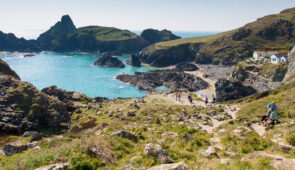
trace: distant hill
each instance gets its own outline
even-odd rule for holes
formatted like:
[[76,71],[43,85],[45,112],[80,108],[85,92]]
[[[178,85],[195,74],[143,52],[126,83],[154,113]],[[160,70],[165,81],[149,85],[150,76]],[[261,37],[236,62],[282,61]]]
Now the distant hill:
[[[252,52],[256,49],[271,47],[290,48],[295,44],[295,31],[294,33],[295,25],[295,8],[291,8],[283,11],[280,14],[272,15],[261,18],[238,29],[209,36],[188,38],[180,39],[157,43],[146,48],[141,51],[140,55],[145,63],[161,67],[176,64],[178,63],[178,59],[194,61],[194,60],[198,63],[209,63],[231,65],[248,57],[252,56]],[[163,63],[163,61],[169,61],[167,65],[157,64],[159,63]]]

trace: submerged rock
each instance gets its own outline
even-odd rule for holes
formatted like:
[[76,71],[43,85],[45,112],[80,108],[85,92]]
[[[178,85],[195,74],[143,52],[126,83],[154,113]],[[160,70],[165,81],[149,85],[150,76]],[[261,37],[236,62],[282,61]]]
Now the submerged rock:
[[97,61],[94,62],[94,65],[106,67],[113,68],[124,68],[125,66],[122,61],[121,61],[117,58],[110,56],[112,55],[107,54],[105,55],[97,60]]

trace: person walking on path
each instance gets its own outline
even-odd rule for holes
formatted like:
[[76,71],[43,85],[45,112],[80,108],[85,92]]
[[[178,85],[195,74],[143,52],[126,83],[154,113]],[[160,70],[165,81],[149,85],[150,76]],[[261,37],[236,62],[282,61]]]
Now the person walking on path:
[[205,104],[207,107],[208,101],[208,97],[206,97],[205,100]]
[[180,92],[182,91],[178,92],[178,98],[180,102],[181,100],[181,96],[182,92]]
[[180,92],[176,91],[176,101],[178,101],[179,93]]

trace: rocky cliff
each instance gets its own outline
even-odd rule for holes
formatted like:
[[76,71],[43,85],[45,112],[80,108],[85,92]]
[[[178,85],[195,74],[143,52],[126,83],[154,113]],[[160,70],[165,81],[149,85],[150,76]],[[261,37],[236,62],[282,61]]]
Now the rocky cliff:
[[11,69],[7,63],[0,59],[0,75],[6,75],[14,77],[16,79],[20,80],[20,77],[16,74],[14,70]]
[[42,50],[42,48],[39,43],[35,40],[26,40],[23,38],[18,38],[13,34],[12,33],[6,34],[0,31],[0,51],[7,51],[14,52],[12,51],[27,52],[38,52]]
[[124,68],[125,66],[122,61],[115,57],[110,56],[112,55],[107,54],[101,57],[97,60],[94,63],[94,65],[106,67],[113,68]]
[[60,39],[64,37],[69,33],[75,32],[76,28],[71,19],[69,15],[64,15],[63,17],[62,15],[61,21],[58,22],[47,31],[43,33],[38,37],[37,41],[42,45],[44,49],[49,50],[53,50],[54,43],[56,43],[53,41],[58,41],[58,39]]
[[143,31],[140,36],[146,40],[150,44],[152,44],[160,42],[172,40],[179,39],[182,37],[179,37],[173,34],[172,32],[165,29],[160,31],[159,30],[151,29],[147,29]]
[[288,70],[285,77],[284,81],[287,82],[295,81],[295,47],[294,47],[291,52],[288,58]]
[[[151,58],[147,56],[152,56],[151,60],[142,60],[148,64],[152,64],[155,66],[167,66],[162,64],[161,58],[166,55],[169,56],[170,51],[174,49],[180,49],[183,51],[178,53],[177,57],[181,59],[186,59],[188,54],[184,51],[189,51],[189,48],[194,45],[199,44],[200,48],[188,57],[193,58],[198,63],[210,62],[214,64],[233,65],[246,58],[251,57],[254,50],[262,48],[275,47],[285,48],[287,49],[295,43],[295,7],[281,12],[280,14],[273,15],[260,18],[256,21],[248,24],[238,29],[213,35],[202,37],[180,39],[157,43],[142,50],[139,54],[144,58]],[[170,60],[174,61],[173,54]],[[173,61],[169,65],[175,64]]]
[[11,70],[7,64],[1,61],[2,65],[6,67],[5,71],[1,70],[0,79],[0,132],[8,134],[19,134],[29,130],[60,130],[68,127],[70,120],[70,116],[68,110],[68,106],[55,97],[49,96],[37,90],[34,86],[29,83],[20,81],[18,76]]

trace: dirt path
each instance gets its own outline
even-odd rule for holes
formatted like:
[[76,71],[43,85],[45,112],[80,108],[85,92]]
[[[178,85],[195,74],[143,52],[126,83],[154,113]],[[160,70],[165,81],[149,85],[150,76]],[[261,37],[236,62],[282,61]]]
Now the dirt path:
[[209,84],[209,87],[207,89],[201,90],[199,92],[208,94],[215,95],[215,86],[216,80],[211,80],[213,79],[206,78],[203,76],[203,72],[199,70],[197,71],[188,71],[184,72],[201,78]]
[[252,124],[252,128],[261,136],[263,136],[265,132],[265,127],[261,125],[257,124]]
[[219,121],[215,119],[211,118],[213,125],[213,126],[202,125],[200,124],[201,127],[209,133],[213,133],[214,129],[227,122],[231,120],[236,119],[236,112],[240,109],[236,106],[223,105],[217,104],[213,104],[211,103],[207,105],[202,101],[193,101],[193,103],[191,105],[187,98],[187,94],[185,93],[183,93],[180,101],[176,101],[176,98],[175,93],[169,93],[171,94],[163,93],[155,93],[157,94],[152,94],[148,96],[148,98],[153,99],[157,99],[168,100],[178,105],[184,105],[202,107],[217,107],[222,106],[224,107],[224,111],[231,115],[232,117],[232,119],[227,120],[223,121]]

